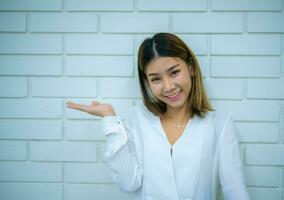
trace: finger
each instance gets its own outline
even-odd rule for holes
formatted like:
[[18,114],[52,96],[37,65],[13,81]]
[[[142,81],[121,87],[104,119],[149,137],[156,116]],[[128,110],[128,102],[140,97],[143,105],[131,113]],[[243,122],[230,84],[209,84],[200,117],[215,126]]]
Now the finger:
[[85,105],[80,104],[76,104],[72,102],[67,102],[67,106],[70,108],[79,110],[84,111],[85,111],[86,107],[85,109]]
[[72,108],[76,109],[78,106],[79,105],[72,102],[67,102],[67,106],[68,108]]
[[92,105],[96,105],[101,104],[97,101],[92,101]]
[[67,107],[69,108],[73,108],[74,107],[74,103],[69,101],[68,103],[67,101]]

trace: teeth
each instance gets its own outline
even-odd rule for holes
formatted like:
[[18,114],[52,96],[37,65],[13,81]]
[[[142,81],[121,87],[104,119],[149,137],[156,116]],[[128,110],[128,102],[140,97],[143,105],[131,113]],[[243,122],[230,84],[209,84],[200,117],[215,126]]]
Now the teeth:
[[178,95],[179,93],[178,91],[177,93],[171,96],[166,96],[169,97],[174,97]]

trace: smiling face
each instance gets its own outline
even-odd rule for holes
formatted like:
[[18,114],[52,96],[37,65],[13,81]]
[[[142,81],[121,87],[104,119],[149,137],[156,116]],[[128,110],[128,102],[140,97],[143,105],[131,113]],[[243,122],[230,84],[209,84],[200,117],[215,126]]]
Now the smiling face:
[[156,98],[163,102],[167,105],[167,109],[178,109],[188,105],[187,104],[188,99],[191,89],[192,82],[191,77],[191,67],[186,64],[182,59],[175,57],[157,57],[150,62],[147,66],[146,74],[149,85],[152,92]]

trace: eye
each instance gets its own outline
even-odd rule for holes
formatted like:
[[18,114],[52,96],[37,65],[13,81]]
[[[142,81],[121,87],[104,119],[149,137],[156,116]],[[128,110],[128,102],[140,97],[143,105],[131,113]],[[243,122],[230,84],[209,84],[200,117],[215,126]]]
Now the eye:
[[153,78],[152,80],[151,78],[151,82],[155,82],[154,83],[159,81],[161,79],[157,78]]
[[180,71],[181,70],[176,70],[172,72],[172,75],[177,75]]

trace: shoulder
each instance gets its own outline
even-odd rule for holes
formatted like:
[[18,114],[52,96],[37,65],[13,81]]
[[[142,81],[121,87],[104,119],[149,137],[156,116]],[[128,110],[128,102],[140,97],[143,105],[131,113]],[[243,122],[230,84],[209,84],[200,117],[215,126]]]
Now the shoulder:
[[137,120],[139,117],[141,120],[141,117],[144,118],[150,119],[155,117],[155,116],[152,112],[148,110],[146,106],[142,103],[139,103],[131,107],[126,117],[129,121]]
[[218,109],[220,110],[209,111],[205,114],[203,118],[208,120],[212,120],[213,119],[217,121],[221,121],[219,122],[225,121],[230,118],[231,118],[231,112],[224,110]]
[[216,132],[221,135],[227,131],[225,130],[231,130],[229,129],[233,127],[233,120],[232,113],[226,110],[225,110],[219,109],[221,110],[216,111],[216,123],[215,128],[216,126]]
[[215,129],[216,127],[217,132],[222,132],[222,131],[227,125],[232,123],[233,122],[232,113],[226,110],[219,109],[217,110],[207,112],[204,118],[205,119],[208,121],[210,121],[215,124]]
[[232,113],[226,110],[219,109],[219,110],[214,111],[216,114],[216,121],[223,124],[227,122],[228,120],[232,120]]

